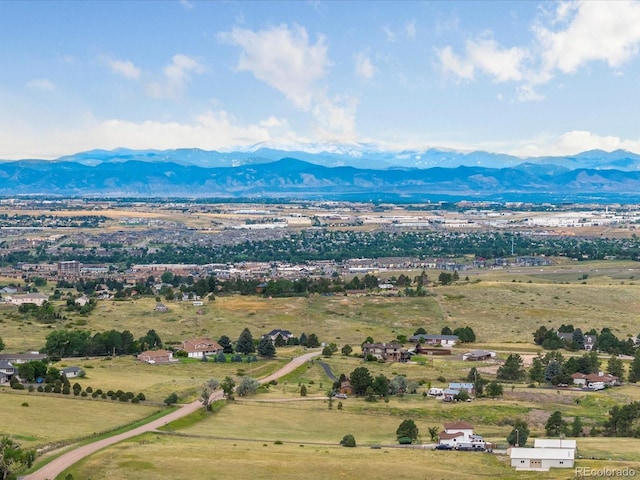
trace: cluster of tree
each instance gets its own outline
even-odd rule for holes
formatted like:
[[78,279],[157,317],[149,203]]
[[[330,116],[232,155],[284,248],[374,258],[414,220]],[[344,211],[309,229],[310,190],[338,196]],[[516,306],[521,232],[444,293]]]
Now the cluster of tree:
[[547,420],[545,427],[546,435],[550,437],[570,436],[575,437],[581,436],[583,433],[583,426],[581,418],[576,415],[570,425],[562,416],[561,411],[554,411]]
[[443,335],[456,335],[461,343],[472,343],[476,341],[476,336],[472,328],[468,326],[463,327],[459,327],[453,330],[452,331],[450,327],[446,326],[442,328],[441,333]]
[[47,335],[44,350],[52,359],[75,356],[135,354],[150,349],[162,348],[163,344],[158,334],[152,328],[143,336],[136,340],[128,329],[121,332],[114,330],[96,333],[92,336],[90,332],[82,330],[73,330],[57,329]]
[[441,272],[438,277],[438,282],[442,285],[449,285],[459,280],[459,275],[457,271],[452,272],[454,273],[446,272]]
[[[529,370],[529,381],[539,383],[546,383],[552,385],[557,385],[564,384],[569,385],[573,383],[572,375],[576,373],[591,374],[598,373],[601,369],[600,359],[595,352],[586,353],[581,356],[573,356],[566,359],[559,351],[548,352],[544,355],[539,355],[533,359],[531,368]],[[606,368],[606,372],[612,375],[622,378],[624,371],[622,360],[616,357],[611,357],[608,362]]]
[[[370,372],[366,367],[357,367],[350,375],[349,379],[354,394],[358,396],[364,396],[370,400],[375,400],[375,396],[385,397],[392,395],[401,395],[405,393],[416,393],[419,384],[412,382],[408,382],[405,376],[398,375],[391,379],[382,374],[373,377]],[[342,382],[348,378],[342,373],[339,378],[333,385],[333,391],[338,390]]]
[[619,437],[640,437],[640,426],[638,426],[638,419],[640,419],[640,402],[636,401],[622,406],[614,406],[609,412],[609,417],[605,423],[605,435]]
[[66,311],[72,311],[80,313],[82,315],[88,315],[94,310],[97,305],[97,301],[95,298],[91,298],[83,305],[77,302],[75,298],[68,298],[66,301]]
[[[474,384],[475,397],[487,397],[494,398],[501,397],[504,392],[503,385],[496,381],[489,381],[482,377],[480,373],[476,367],[472,367],[468,373],[466,380]],[[466,398],[458,396],[457,400],[466,400]]]
[[41,323],[48,324],[54,323],[59,320],[63,319],[63,316],[58,312],[53,304],[47,301],[44,301],[41,306],[34,303],[23,303],[18,308],[19,312]]
[[525,378],[526,374],[522,358],[519,354],[510,354],[502,365],[498,368],[496,376],[498,380],[507,381],[519,381]]
[[[541,326],[533,333],[534,341],[537,345],[541,345],[545,349],[550,350],[565,349],[571,351],[576,351],[583,350],[586,342],[585,336],[594,336],[598,351],[615,355],[621,354],[632,355],[635,350],[635,343],[630,339],[623,340],[619,339],[612,333],[610,328],[605,327],[598,333],[594,328],[585,333],[579,328],[574,328],[572,324],[566,325],[562,324],[557,331]],[[571,334],[570,338],[564,339],[559,334]]]

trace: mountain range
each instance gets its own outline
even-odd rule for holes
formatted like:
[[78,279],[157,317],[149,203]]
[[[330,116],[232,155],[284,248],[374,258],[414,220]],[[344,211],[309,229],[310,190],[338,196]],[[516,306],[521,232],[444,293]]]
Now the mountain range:
[[404,199],[408,201],[421,201],[439,196],[521,200],[530,197],[568,200],[572,197],[599,198],[620,198],[635,202],[640,198],[640,155],[622,150],[611,152],[593,150],[568,157],[523,158],[485,152],[459,152],[434,149],[423,151],[383,152],[360,146],[309,153],[305,151],[286,151],[263,147],[227,153],[196,149],[158,150],[94,150],[52,160],[24,160],[0,162],[0,196],[35,195],[129,197],[201,197],[236,199],[280,198],[313,199]]

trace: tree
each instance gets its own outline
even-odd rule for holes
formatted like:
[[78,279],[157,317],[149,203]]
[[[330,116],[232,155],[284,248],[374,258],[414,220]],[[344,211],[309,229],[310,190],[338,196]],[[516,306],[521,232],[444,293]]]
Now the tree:
[[2,337],[0,337],[0,351],[4,350],[5,346],[4,342],[3,341]]
[[233,346],[231,341],[229,337],[225,335],[222,335],[218,341],[219,345],[223,348],[223,353],[228,354],[234,353],[233,352]]
[[276,349],[271,339],[267,336],[263,336],[260,340],[257,347],[257,353],[264,357],[270,358],[274,357],[276,353]]
[[547,436],[556,437],[566,433],[567,423],[563,420],[562,415],[560,411],[554,411],[548,419],[545,425],[545,429]]
[[320,346],[320,343],[316,334],[313,333],[308,336],[307,343],[307,347],[312,348],[316,348]]
[[571,436],[575,437],[582,436],[583,430],[583,425],[580,417],[579,416],[575,416],[573,421],[571,425]]
[[618,357],[612,356],[608,361],[606,369],[606,372],[621,379],[624,374],[624,368],[622,360]]
[[525,376],[525,372],[523,368],[523,361],[519,354],[510,354],[507,358],[504,364],[498,368],[497,374],[497,378],[501,380],[512,381],[516,381],[520,380]]
[[368,387],[372,386],[373,382],[373,379],[369,371],[366,367],[358,367],[350,374],[350,379],[351,385],[355,394],[361,396],[365,394]]
[[637,350],[634,356],[634,359],[629,367],[628,380],[631,383],[637,383],[640,378],[640,350]]
[[342,355],[348,356],[349,355],[352,353],[353,349],[349,344],[347,344],[343,346],[341,350]]
[[486,395],[490,397],[491,398],[496,398],[503,395],[503,385],[497,382],[493,381],[488,384],[486,388]]
[[531,382],[536,382],[539,384],[544,381],[544,367],[542,362],[540,358],[537,357],[532,360],[532,365],[529,371],[529,378]]
[[346,447],[356,447],[356,442],[354,436],[350,434],[346,434],[340,442],[340,445]]
[[390,390],[393,395],[404,394],[407,390],[407,381],[405,376],[399,375],[392,379],[389,385]]
[[3,480],[13,478],[13,473],[18,469],[24,467],[31,467],[35,458],[36,453],[34,449],[23,450],[20,445],[7,436],[0,437],[0,478]]
[[238,386],[237,391],[238,395],[243,397],[255,394],[259,386],[259,382],[256,380],[247,376],[241,378],[241,380]]
[[428,430],[430,437],[431,442],[435,443],[438,441],[439,427],[437,426],[433,427],[429,427]]
[[178,396],[175,392],[173,393],[172,393],[164,399],[164,403],[168,406],[175,404],[178,400]]
[[220,386],[222,389],[226,397],[228,397],[228,398],[232,396],[236,385],[236,383],[232,377],[228,376],[226,376],[224,380],[221,382]]
[[452,335],[453,333],[450,327],[446,326],[441,329],[441,335]]
[[507,437],[507,441],[509,445],[514,446],[525,446],[530,432],[529,428],[526,422],[521,419],[515,420],[513,428]]
[[389,394],[389,379],[385,375],[379,374],[381,375],[376,376],[373,382],[372,387],[374,392],[378,395],[385,397]]
[[584,348],[585,340],[584,335],[581,330],[580,328],[577,328],[573,331],[572,336],[572,341],[575,345],[576,350],[583,350]]
[[410,419],[405,419],[399,426],[396,431],[396,437],[399,439],[403,437],[411,438],[412,443],[416,441],[419,434],[419,430],[414,421]]
[[459,341],[463,343],[472,343],[476,341],[476,337],[474,332],[471,327],[467,326],[465,327],[461,327],[457,328],[453,331],[453,335],[458,336]]
[[249,354],[255,352],[255,348],[252,335],[248,328],[244,328],[239,337],[236,343],[236,352],[243,354]]
[[300,389],[300,394],[302,397],[306,397],[307,395],[307,387],[303,384]]
[[323,356],[328,358],[329,356],[330,358],[333,353],[333,352],[330,346],[328,346],[328,345],[323,348],[322,353]]

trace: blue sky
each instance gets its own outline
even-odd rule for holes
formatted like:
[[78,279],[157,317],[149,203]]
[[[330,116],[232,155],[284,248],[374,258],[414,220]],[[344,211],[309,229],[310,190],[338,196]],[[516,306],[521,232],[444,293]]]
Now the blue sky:
[[192,147],[225,151],[261,144],[288,149],[308,149],[365,143],[387,150],[438,148],[491,151],[527,156],[570,154],[595,148],[640,151],[640,123],[637,118],[640,101],[640,2],[609,1],[563,2],[506,1],[492,2],[238,1],[3,1],[0,7],[0,159],[49,158],[95,148],[169,148]]

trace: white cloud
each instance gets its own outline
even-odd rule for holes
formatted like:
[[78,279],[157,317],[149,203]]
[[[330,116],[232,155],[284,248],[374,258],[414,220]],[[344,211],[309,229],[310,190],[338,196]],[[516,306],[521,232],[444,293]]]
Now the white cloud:
[[353,103],[337,98],[331,99],[326,92],[326,86],[322,83],[331,64],[328,58],[324,36],[319,36],[315,43],[311,43],[306,30],[300,26],[278,25],[265,30],[255,31],[235,27],[231,32],[223,32],[218,35],[219,40],[234,45],[239,46],[242,50],[237,66],[238,71],[247,71],[252,73],[255,77],[283,94],[297,107],[312,114],[319,130],[338,136],[352,135],[355,119]]
[[611,151],[619,149],[623,149],[636,152],[640,150],[640,140],[623,139],[616,136],[602,136],[588,131],[574,130],[565,133],[559,136],[553,136],[545,138],[537,138],[529,142],[523,142],[519,145],[507,151],[507,153],[520,156],[527,157],[554,155],[572,155],[589,150],[598,149],[606,151]]
[[411,21],[406,23],[405,28],[405,32],[407,36],[407,37],[412,39],[416,37],[416,24],[415,19]]
[[381,28],[383,28],[383,32],[384,32],[387,39],[387,41],[392,42],[392,43],[396,41],[396,35],[389,27],[385,26]]
[[250,71],[255,77],[281,92],[298,106],[306,109],[310,108],[313,93],[314,83],[323,78],[330,64],[327,57],[327,50],[324,37],[320,36],[315,44],[310,44],[308,34],[304,28],[297,25],[290,28],[284,24],[270,29],[255,32],[247,29],[235,28],[230,32],[219,34],[219,39],[242,48],[242,52],[237,65],[238,71]]
[[153,82],[147,85],[147,91],[152,97],[159,98],[177,98],[182,94],[186,84],[190,81],[192,73],[202,73],[205,69],[198,61],[184,54],[177,54],[172,57],[171,63],[164,67],[163,71],[164,79],[160,82]]
[[375,74],[377,69],[372,63],[369,57],[364,53],[359,53],[355,55],[355,71],[357,76],[365,80],[370,80]]
[[[534,30],[541,45],[544,68],[548,71],[559,70],[564,73],[573,73],[588,62],[597,61],[604,61],[612,68],[619,67],[639,52],[640,42],[640,3],[629,1],[598,2],[594,1],[584,1],[580,2],[563,2],[558,5],[550,27],[535,25]],[[553,26],[560,23],[563,27],[554,31]]]
[[123,147],[138,149],[168,149],[186,147],[192,147],[205,149],[230,150],[261,142],[279,141],[282,145],[305,143],[309,140],[298,136],[291,130],[287,120],[271,116],[254,124],[240,125],[234,117],[225,111],[207,111],[187,123],[155,121],[134,122],[121,119],[98,121],[88,115],[84,120],[84,125],[79,127],[70,127],[48,128],[43,131],[35,131],[31,125],[0,124],[0,158],[5,159],[38,158],[55,158],[59,156],[97,148],[108,149]]
[[449,71],[461,78],[469,80],[474,79],[474,74],[476,70],[483,72],[497,82],[518,81],[523,78],[523,63],[527,56],[527,52],[523,49],[517,47],[507,48],[501,48],[493,38],[480,38],[466,42],[464,58],[455,54],[450,46],[439,51],[439,56],[442,67],[445,72]]
[[104,57],[103,60],[113,73],[115,73],[127,79],[136,80],[140,78],[141,74],[141,70],[137,67],[131,61],[127,60],[121,60],[115,59],[108,57]]
[[538,93],[534,90],[533,86],[529,85],[520,85],[517,89],[517,100],[521,102],[538,101],[544,100],[544,96]]
[[461,58],[455,54],[450,46],[447,46],[437,52],[442,68],[445,73],[450,72],[462,79],[469,80],[474,80],[474,65],[469,61]]
[[180,0],[180,4],[187,10],[191,10],[194,8],[194,4],[191,1],[187,0]]
[[56,89],[55,85],[49,80],[45,78],[39,78],[37,79],[33,79],[28,82],[26,86],[31,89],[43,91],[51,91]]

